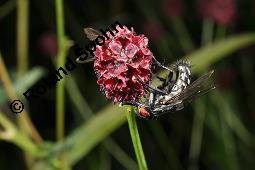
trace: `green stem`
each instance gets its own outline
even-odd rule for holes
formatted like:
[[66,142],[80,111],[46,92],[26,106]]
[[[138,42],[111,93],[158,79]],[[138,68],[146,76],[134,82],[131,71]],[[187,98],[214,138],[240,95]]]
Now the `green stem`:
[[[69,78],[66,82],[65,86],[68,94],[72,102],[81,116],[84,120],[88,120],[92,115],[93,117],[93,112],[92,110],[85,99],[83,97],[81,94],[80,90],[79,90],[77,85],[72,77],[69,77]],[[130,158],[114,140],[110,137],[109,137],[103,141],[102,140],[102,144],[108,152],[112,154],[113,157],[117,160],[128,170],[130,170],[137,169],[137,165],[135,161]]]
[[161,38],[158,40],[156,42],[157,49],[162,57],[165,56],[167,57],[165,58],[173,58],[174,56],[172,52],[169,47],[169,44],[166,38],[164,37],[165,38]]
[[179,160],[174,147],[173,146],[172,142],[169,139],[169,138],[163,128],[159,121],[157,121],[152,124],[148,124],[150,125],[150,128],[155,137],[155,138],[157,141],[161,150],[165,156],[166,158],[167,163],[169,164],[169,168],[167,169],[182,170],[184,169],[181,164],[180,160]]
[[18,0],[17,17],[17,59],[18,59],[17,63],[18,75],[20,76],[24,74],[27,71],[28,67],[28,38],[29,28],[28,24],[29,20],[29,0]]
[[201,45],[205,45],[211,43],[213,39],[213,34],[214,22],[211,20],[207,18],[206,17],[203,21],[202,34],[202,36]]
[[127,117],[130,133],[133,144],[133,145],[135,152],[138,163],[139,169],[142,170],[148,170],[146,160],[143,152],[142,145],[140,139],[137,125],[136,120],[135,114],[132,106],[128,106],[126,115]]
[[216,39],[219,40],[224,38],[226,34],[226,27],[221,25],[217,25],[216,32]]
[[202,100],[198,100],[195,104],[195,113],[193,123],[191,141],[189,154],[189,158],[191,163],[189,166],[189,170],[194,170],[199,169],[197,163],[198,165],[198,161],[201,149],[202,141],[203,136],[204,124],[206,109],[205,104]]
[[18,130],[16,126],[0,111],[0,124],[3,128],[5,130],[1,130],[0,133],[0,139],[10,142],[11,142],[23,149],[25,151],[32,154],[34,156],[39,157],[43,156],[42,153],[43,152],[40,152],[38,148],[23,132]]
[[226,155],[228,162],[229,169],[238,170],[240,169],[237,150],[233,133],[231,131],[231,121],[233,114],[227,107],[227,103],[225,103],[225,99],[222,99],[222,98],[221,94],[217,91],[214,92],[214,93],[210,95],[211,99],[213,103],[218,109],[221,122],[221,128],[222,138]]
[[[42,141],[42,139],[39,133],[32,122],[26,109],[25,108],[22,112],[22,116],[18,117],[17,118],[20,124],[20,128],[22,128],[22,130],[32,137],[35,142],[41,143]],[[9,75],[6,67],[2,56],[0,51],[0,75],[3,86],[6,93],[11,101],[18,99],[14,88]]]
[[[64,29],[64,20],[63,5],[63,1],[61,0],[55,0],[56,10],[57,29],[58,47],[57,64],[57,68],[58,68],[64,65],[66,53],[66,49]],[[58,82],[56,92],[56,137],[58,141],[62,140],[64,137],[64,130],[65,124],[64,126],[65,116],[65,101],[64,84],[64,80],[60,80],[62,81]]]
[[189,52],[193,50],[194,49],[194,45],[192,40],[191,39],[190,35],[186,27],[181,18],[173,18],[171,23],[173,24],[174,31],[175,31],[178,37],[180,44],[182,48],[185,52]]

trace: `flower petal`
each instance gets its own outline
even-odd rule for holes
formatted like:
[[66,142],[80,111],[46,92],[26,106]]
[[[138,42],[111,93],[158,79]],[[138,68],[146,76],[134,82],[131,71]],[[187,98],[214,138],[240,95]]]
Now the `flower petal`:
[[109,47],[113,53],[117,55],[121,53],[122,46],[120,42],[118,41],[113,40],[113,42],[112,40],[109,44]]
[[137,46],[131,43],[130,43],[126,46],[125,51],[125,55],[129,58],[133,58],[139,49]]

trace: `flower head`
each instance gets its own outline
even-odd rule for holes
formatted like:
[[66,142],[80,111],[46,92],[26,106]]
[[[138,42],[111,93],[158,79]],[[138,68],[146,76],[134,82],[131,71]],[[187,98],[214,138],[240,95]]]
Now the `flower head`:
[[118,27],[119,32],[117,33],[108,40],[106,40],[104,46],[96,46],[95,56],[94,69],[97,75],[98,79],[97,83],[101,86],[100,87],[105,94],[107,98],[115,102],[132,101],[136,101],[141,97],[145,95],[144,84],[149,84],[151,80],[153,59],[153,54],[148,48],[148,39],[143,35],[136,35],[132,28],[130,31],[127,27],[123,26],[123,30]]
[[171,18],[181,16],[181,15],[183,12],[184,8],[183,4],[181,0],[164,0],[162,4],[162,9],[165,14],[169,17]]
[[56,36],[54,34],[50,33],[45,33],[41,35],[38,41],[38,44],[41,51],[46,55],[52,56],[51,57],[56,55],[57,53],[58,48]]
[[236,11],[236,8],[234,0],[201,0],[199,4],[199,10],[200,12],[204,17],[208,17],[215,21],[217,23],[222,25],[226,25],[230,23],[233,19],[235,15]]

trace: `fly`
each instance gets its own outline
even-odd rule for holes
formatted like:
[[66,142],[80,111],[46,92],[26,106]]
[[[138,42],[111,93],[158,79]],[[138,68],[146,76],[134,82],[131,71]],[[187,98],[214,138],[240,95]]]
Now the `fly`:
[[199,97],[207,93],[211,90],[216,88],[213,85],[204,89],[201,88],[202,84],[206,82],[211,77],[214,72],[213,70],[203,75],[191,83],[190,63],[184,60],[180,60],[174,64],[175,71],[176,73],[176,77],[174,81],[174,72],[170,71],[166,79],[160,77],[156,77],[164,83],[156,88],[148,87],[150,91],[149,97],[145,103],[135,101],[129,102],[124,102],[123,104],[133,105],[138,107],[138,116],[149,119],[159,117],[167,113],[175,112],[183,109],[185,104],[190,102]]

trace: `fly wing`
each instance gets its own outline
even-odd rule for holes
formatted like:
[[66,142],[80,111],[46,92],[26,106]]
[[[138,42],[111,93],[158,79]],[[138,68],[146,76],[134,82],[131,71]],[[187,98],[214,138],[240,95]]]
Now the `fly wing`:
[[214,72],[214,70],[211,70],[211,71],[203,75],[196,80],[192,83],[185,89],[183,90],[185,91],[189,91],[193,89],[197,89],[196,88],[201,86],[202,83],[206,81],[211,77]]
[[214,72],[214,70],[211,71],[203,75],[196,80],[192,83],[179,94],[175,96],[171,99],[171,102],[185,101],[190,101],[191,98],[195,98],[204,94],[215,88],[216,87],[211,87],[207,89],[203,90],[201,90],[201,86],[204,82],[208,80]]
[[[102,35],[100,32],[92,28],[84,28],[84,32],[86,35],[88,39],[93,41],[94,40],[100,35]],[[87,59],[84,60],[83,58],[83,60],[79,58],[85,57],[82,55],[80,56],[76,59],[77,64],[78,63],[82,63],[82,64],[91,62],[95,60],[95,57],[91,57]]]
[[185,102],[190,102],[194,100],[199,97],[204,95],[210,91],[216,88],[215,86],[212,86],[206,89],[197,91],[195,94],[189,96],[182,100]]
[[100,32],[92,28],[84,28],[84,32],[86,35],[88,39],[93,41],[94,40],[99,36],[102,35]]

